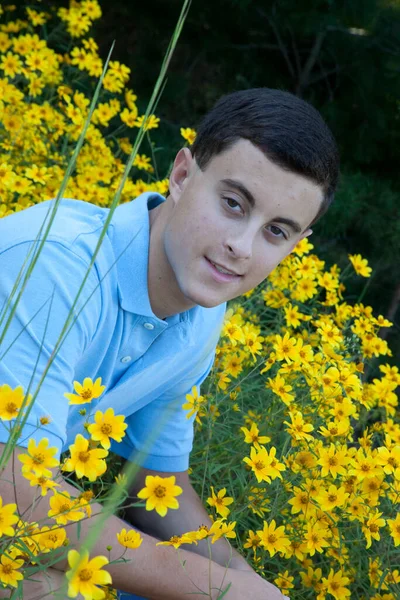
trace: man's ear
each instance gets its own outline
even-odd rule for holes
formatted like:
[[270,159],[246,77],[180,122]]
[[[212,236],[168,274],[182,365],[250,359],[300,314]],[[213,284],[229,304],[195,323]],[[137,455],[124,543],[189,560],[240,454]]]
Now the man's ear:
[[189,148],[185,147],[178,152],[175,158],[169,181],[169,191],[173,201],[176,205],[188,179],[194,159]]

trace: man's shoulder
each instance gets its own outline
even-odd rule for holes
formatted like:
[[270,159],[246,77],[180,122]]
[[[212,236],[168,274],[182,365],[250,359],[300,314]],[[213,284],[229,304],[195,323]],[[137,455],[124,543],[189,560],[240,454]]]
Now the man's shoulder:
[[0,220],[0,251],[25,242],[35,241],[40,231],[40,239],[42,239],[51,219],[53,219],[46,239],[50,241],[60,241],[71,247],[80,235],[94,232],[102,227],[108,210],[83,201],[62,198],[54,215],[55,199],[48,200],[8,216]]

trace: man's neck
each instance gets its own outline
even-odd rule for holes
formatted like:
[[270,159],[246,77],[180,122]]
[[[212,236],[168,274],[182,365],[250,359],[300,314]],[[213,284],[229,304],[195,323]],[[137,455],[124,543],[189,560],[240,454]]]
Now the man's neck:
[[148,288],[150,303],[153,311],[156,316],[161,319],[187,311],[195,305],[185,298],[178,286],[173,270],[165,254],[163,238],[163,233],[170,208],[170,204],[167,200],[153,209],[149,211],[150,236],[149,243],[148,278]]

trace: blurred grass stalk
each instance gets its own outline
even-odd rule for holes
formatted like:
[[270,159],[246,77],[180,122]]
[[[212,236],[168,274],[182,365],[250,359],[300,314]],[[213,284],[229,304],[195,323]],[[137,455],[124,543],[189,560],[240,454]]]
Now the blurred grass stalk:
[[[184,0],[181,12],[163,60],[159,75],[147,106],[144,118],[114,197],[90,264],[73,303],[65,323],[37,387],[28,406],[28,399],[35,372],[33,372],[29,386],[25,393],[24,402],[11,430],[4,452],[0,457],[0,471],[5,467],[17,444],[19,433],[27,421],[30,411],[44,381],[49,369],[66,337],[79,316],[80,312],[96,290],[93,291],[74,319],[73,315],[75,308],[100,248],[115,210],[120,200],[121,194],[141,144],[146,133],[146,125],[149,115],[153,113],[159,101],[166,83],[166,76],[168,68],[190,8],[191,0]],[[89,113],[67,168],[66,172],[52,208],[47,215],[17,277],[11,293],[5,305],[0,312],[0,348],[24,290],[42,250],[69,180],[73,171],[95,109],[114,46],[113,43],[90,105]],[[114,513],[124,495],[124,491],[132,482],[139,468],[131,461],[125,473],[126,477],[125,486],[115,484],[112,492],[104,505],[102,516],[98,518],[96,526],[82,543],[81,549],[90,551],[101,534],[108,517]],[[1,360],[13,344],[0,356]],[[20,290],[17,295],[17,288],[21,284]],[[9,314],[5,323],[6,315],[10,308]],[[27,408],[24,417],[21,413]],[[22,275],[26,266],[26,275]],[[49,223],[45,225],[49,216]],[[45,231],[41,239],[44,227]]]

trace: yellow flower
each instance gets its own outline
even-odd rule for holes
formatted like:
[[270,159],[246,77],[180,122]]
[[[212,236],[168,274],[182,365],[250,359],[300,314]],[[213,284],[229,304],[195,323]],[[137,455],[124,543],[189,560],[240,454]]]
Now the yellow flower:
[[56,521],[58,525],[66,525],[70,521],[80,521],[85,515],[80,506],[79,501],[75,498],[71,498],[69,493],[65,491],[59,493],[55,492],[49,501],[50,509],[48,512],[48,517],[53,517]]
[[195,413],[197,413],[200,408],[205,402],[205,398],[200,395],[199,397],[198,391],[196,386],[192,386],[191,394],[187,394],[185,397],[187,402],[182,405],[182,409],[189,411],[185,418],[190,419]]
[[93,441],[99,441],[103,448],[107,450],[111,447],[110,439],[120,442],[125,435],[125,431],[127,425],[124,421],[125,417],[122,415],[115,416],[113,408],[109,408],[103,413],[100,411],[96,411],[95,416],[95,423],[88,426],[88,431]]
[[209,535],[212,536],[211,543],[215,543],[217,541],[222,537],[231,538],[235,538],[237,533],[233,532],[237,522],[225,523],[223,518],[215,521],[212,525],[209,530]]
[[346,435],[349,429],[349,423],[346,421],[331,421],[326,423],[326,427],[322,426],[320,428],[318,431],[322,435],[327,438],[331,438],[338,437]]
[[[158,127],[160,120],[159,118],[152,114],[148,118],[145,123],[144,126],[145,131],[155,128],[159,128]],[[141,116],[136,119],[135,126],[140,128],[143,125],[144,121],[144,116],[145,115]]]
[[262,346],[261,342],[264,341],[264,337],[260,336],[256,331],[252,330],[246,325],[243,328],[243,332],[245,337],[244,342],[244,348],[250,352],[254,360],[256,359],[255,354],[261,354]]
[[318,496],[317,501],[320,505],[322,510],[327,511],[331,511],[336,507],[340,507],[344,505],[349,497],[349,493],[345,492],[345,488],[342,486],[338,488],[334,485],[330,485],[328,490],[322,490]]
[[180,486],[175,485],[175,476],[165,477],[147,475],[145,482],[145,487],[136,495],[141,499],[146,499],[146,510],[150,511],[155,509],[160,516],[166,516],[168,509],[178,509],[179,505],[178,500],[175,498],[184,492]]
[[249,530],[249,535],[245,542],[243,546],[244,548],[248,548],[253,550],[254,554],[256,554],[256,551],[258,547],[259,549],[261,543],[261,539],[258,534],[256,534],[253,530]]
[[18,581],[22,581],[23,575],[17,570],[22,566],[24,562],[22,559],[18,559],[12,558],[8,556],[4,553],[0,558],[0,581],[3,585],[15,587],[18,587]]
[[293,487],[294,497],[288,500],[288,504],[292,505],[291,513],[295,514],[301,511],[306,514],[313,507],[310,503],[310,493],[298,487]]
[[267,436],[259,436],[259,430],[256,424],[253,422],[250,429],[243,427],[240,428],[243,433],[244,433],[245,437],[245,443],[256,445],[257,444],[264,444],[270,442],[271,438]]
[[301,451],[297,453],[294,457],[294,461],[290,468],[295,472],[297,472],[300,470],[309,470],[315,467],[317,463],[315,456],[311,452],[304,450],[306,451]]
[[283,338],[279,335],[275,336],[274,350],[276,354],[276,358],[279,362],[284,360],[289,362],[295,358],[296,354],[296,349],[295,349],[297,341],[295,338],[290,337],[289,333],[286,333]]
[[329,546],[329,542],[327,540],[328,532],[327,528],[317,522],[315,523],[307,523],[307,532],[304,540],[307,544],[307,548],[310,556],[314,555],[316,551],[320,553],[323,553],[323,548]]
[[252,447],[250,451],[250,458],[246,457],[242,459],[249,466],[256,476],[258,482],[264,481],[271,482],[271,478],[274,479],[277,477],[282,478],[280,471],[287,469],[283,464],[278,462],[275,457],[276,448],[272,448],[269,455],[267,450],[262,445],[257,448]]
[[180,128],[180,133],[183,138],[191,145],[194,143],[196,136],[196,132],[194,129],[188,128]]
[[306,423],[303,418],[303,416],[300,411],[294,413],[290,412],[291,423],[284,421],[284,424],[288,425],[287,432],[296,440],[301,440],[303,439],[308,440],[312,440],[313,436],[309,432],[313,431],[314,427],[311,423]]
[[59,460],[53,457],[57,452],[57,448],[53,447],[48,447],[48,438],[43,438],[38,444],[32,439],[29,440],[28,445],[28,454],[19,454],[18,459],[23,463],[22,470],[22,475],[26,474],[28,471],[32,471],[39,476],[51,477],[52,473],[49,469],[58,465],[59,465]]
[[136,104],[137,97],[131,89],[126,89],[125,92],[125,100],[127,105],[130,110],[135,110],[136,108]]
[[123,546],[127,548],[135,549],[139,547],[143,543],[143,539],[140,534],[136,530],[132,529],[127,531],[124,527],[116,536],[119,543]]
[[266,383],[266,387],[269,387],[272,391],[274,393],[279,396],[279,398],[285,403],[283,404],[289,405],[291,401],[293,401],[295,397],[294,395],[289,393],[293,389],[290,385],[286,383],[285,379],[278,374],[274,379],[268,378],[268,382]]
[[24,478],[30,481],[30,486],[40,486],[41,490],[41,496],[45,496],[50,489],[54,489],[56,487],[60,485],[51,478],[43,475],[38,475],[32,472],[27,472],[23,474]]
[[347,449],[345,445],[342,448],[333,446],[335,444],[330,444],[329,448],[321,446],[319,452],[319,457],[318,464],[322,466],[321,473],[321,477],[327,477],[329,473],[335,480],[338,475],[345,475],[347,471],[346,468],[351,459],[347,455]]
[[45,553],[62,546],[66,540],[66,531],[63,527],[53,526],[54,527],[43,526],[40,532],[39,538],[39,542],[42,552]]
[[103,556],[97,556],[90,560],[88,551],[84,551],[80,554],[77,550],[70,550],[68,553],[68,562],[71,569],[66,572],[66,576],[69,581],[68,590],[68,598],[75,598],[81,593],[85,600],[102,600],[105,596],[105,591],[97,587],[112,584],[111,575],[106,571],[101,569],[110,562]]
[[302,315],[299,310],[297,306],[293,306],[292,304],[288,303],[284,308],[285,318],[287,326],[295,328],[301,324]]
[[193,532],[189,532],[189,533],[181,535],[181,536],[174,535],[168,540],[161,542],[159,542],[155,545],[160,546],[172,546],[176,549],[177,549],[183,544],[190,544],[194,543],[197,544],[197,542],[191,534]]
[[400,513],[398,513],[395,519],[391,519],[387,520],[387,523],[390,529],[390,534],[394,541],[394,544],[396,548],[400,543]]
[[94,399],[100,397],[104,390],[105,390],[105,386],[102,386],[101,383],[102,378],[100,377],[93,383],[92,379],[88,377],[85,377],[82,385],[76,381],[73,382],[74,388],[78,395],[70,393],[64,393],[65,397],[70,400],[69,404],[73,405],[77,404],[81,404],[90,403]]
[[332,568],[327,578],[322,578],[323,587],[337,600],[344,600],[348,596],[350,596],[350,591],[348,588],[344,587],[350,583],[350,579],[342,574],[342,570],[339,570],[336,574]]
[[9,504],[3,505],[3,501],[0,495],[0,536],[5,535],[11,536],[14,535],[14,529],[12,526],[20,519],[15,513],[17,506],[16,504]]
[[[18,415],[23,403],[25,395],[22,386],[17,386],[14,390],[7,384],[0,385],[0,419],[7,421],[16,418]],[[27,404],[27,406],[33,397],[29,394]]]
[[290,539],[285,535],[285,526],[276,527],[276,523],[274,519],[269,524],[265,521],[262,523],[264,524],[263,529],[256,532],[259,537],[261,541],[260,543],[269,553],[271,557],[275,555],[276,552],[284,552],[285,548],[290,545]]
[[294,246],[293,252],[299,256],[302,256],[303,254],[307,254],[314,248],[313,244],[309,242],[308,238],[303,238],[300,242],[299,241],[295,247]]
[[214,491],[214,487],[211,485],[211,489],[212,497],[207,498],[207,503],[215,508],[216,512],[224,518],[225,518],[229,515],[230,511],[227,506],[233,503],[234,499],[230,497],[225,497],[226,493],[226,488],[221,489],[216,495]]
[[372,270],[368,265],[368,260],[361,258],[363,257],[359,254],[355,255],[348,255],[348,257],[353,266],[354,269],[358,275],[362,276],[367,278],[371,276]]
[[381,519],[382,513],[375,509],[375,511],[370,518],[366,520],[366,521],[362,527],[363,532],[367,541],[366,548],[370,548],[372,544],[372,539],[380,540],[380,536],[379,529],[385,526],[386,520],[382,518]]
[[400,445],[396,445],[389,450],[388,448],[384,447],[380,447],[377,449],[378,453],[376,457],[376,460],[379,465],[383,467],[384,473],[389,474],[394,474],[395,479],[400,480]]
[[245,343],[245,337],[244,333],[240,324],[236,323],[231,319],[225,319],[223,325],[222,331],[221,332],[221,336],[227,337],[231,345],[235,347],[238,343],[243,344]]
[[343,337],[340,332],[338,328],[330,323],[321,323],[317,330],[321,337],[321,342],[326,343],[334,348],[339,346],[343,341]]
[[76,442],[69,447],[71,457],[66,461],[62,468],[63,471],[75,471],[78,478],[87,477],[90,481],[94,481],[106,471],[107,465],[104,459],[108,454],[107,450],[95,448],[93,449],[89,449],[89,440],[85,439],[81,434],[77,434],[75,441]]
[[13,78],[18,74],[22,72],[23,65],[18,55],[7,51],[7,54],[1,57],[0,67],[4,72],[6,76]]
[[294,582],[294,576],[290,576],[288,570],[284,570],[286,571],[283,573],[278,573],[278,577],[274,579],[274,583],[278,586],[281,591],[284,592],[294,587],[293,580]]
[[359,481],[362,481],[364,478],[369,477],[379,476],[381,471],[380,467],[377,463],[377,459],[373,457],[370,453],[366,452],[363,448],[359,448],[355,456],[351,461],[352,468],[348,471],[350,475],[355,475]]

